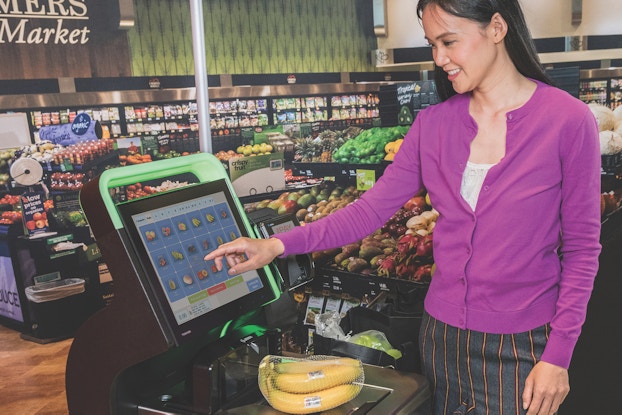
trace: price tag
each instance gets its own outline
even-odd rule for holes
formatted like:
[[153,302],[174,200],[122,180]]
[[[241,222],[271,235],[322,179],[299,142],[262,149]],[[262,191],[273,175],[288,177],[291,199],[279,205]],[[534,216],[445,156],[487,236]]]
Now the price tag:
[[356,173],[356,177],[357,189],[358,190],[362,191],[370,189],[375,183],[376,179],[374,170],[369,170],[357,169]]

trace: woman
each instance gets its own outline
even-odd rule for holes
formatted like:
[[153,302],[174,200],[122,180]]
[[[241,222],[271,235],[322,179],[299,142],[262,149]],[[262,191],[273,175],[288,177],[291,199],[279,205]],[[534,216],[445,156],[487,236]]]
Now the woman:
[[[568,367],[584,319],[598,265],[600,225],[600,158],[596,120],[585,104],[551,85],[540,64],[517,0],[420,0],[417,9],[436,64],[435,78],[442,101],[418,114],[395,158],[378,182],[353,204],[320,220],[265,241],[242,239],[223,245],[205,257],[221,267],[225,256],[233,274],[268,264],[275,256],[311,252],[341,245],[362,238],[380,227],[410,197],[424,186],[435,209],[441,212],[435,229],[434,250],[436,270],[425,300],[425,312],[420,339],[424,371],[433,389],[433,414],[502,414],[553,415],[569,392]],[[240,252],[249,259],[240,263]]]

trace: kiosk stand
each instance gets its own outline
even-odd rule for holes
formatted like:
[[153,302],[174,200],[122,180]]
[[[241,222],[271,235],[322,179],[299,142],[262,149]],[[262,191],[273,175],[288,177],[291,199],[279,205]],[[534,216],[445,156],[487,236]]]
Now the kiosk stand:
[[[80,199],[96,240],[114,281],[115,297],[111,304],[96,313],[77,330],[67,361],[66,384],[69,413],[79,415],[136,413],[140,404],[161,393],[166,396],[170,389],[187,379],[187,369],[198,355],[211,355],[205,351],[207,345],[212,345],[216,356],[223,355],[233,342],[225,329],[234,332],[263,331],[256,323],[261,320],[260,311],[262,305],[278,298],[279,290],[276,280],[268,268],[251,277],[239,277],[234,287],[218,284],[219,289],[234,292],[229,299],[220,292],[215,292],[211,306],[214,310],[209,310],[208,302],[193,297],[195,307],[185,308],[198,317],[181,324],[173,318],[164,287],[156,285],[160,276],[147,262],[149,253],[133,242],[130,233],[136,238],[138,228],[129,229],[120,214],[122,205],[132,207],[139,201],[142,209],[160,206],[160,212],[192,196],[194,204],[182,207],[192,212],[198,202],[208,209],[214,206],[225,208],[231,215],[230,232],[221,237],[227,241],[233,232],[248,236],[252,231],[238,199],[234,197],[223,166],[213,155],[197,154],[179,158],[109,170],[87,184],[81,192]],[[115,203],[111,189],[137,183],[188,175],[197,179],[188,186],[137,200],[119,204]],[[179,295],[192,292],[183,287],[185,275],[180,279],[166,284],[175,284]],[[209,408],[194,408],[194,402],[189,402],[186,409],[195,413],[208,413]],[[224,222],[223,211],[208,216]],[[204,283],[190,274],[194,288]],[[209,218],[196,216],[203,226],[207,226]],[[200,199],[207,191],[214,192],[209,199]],[[163,275],[172,275],[176,270],[171,267]],[[215,197],[221,197],[218,205],[213,202]],[[158,236],[164,240],[164,235],[158,230]],[[167,261],[175,261],[174,257],[167,257]],[[208,186],[212,183],[219,183],[216,187]],[[188,253],[179,249],[179,255]],[[191,221],[184,226],[193,226]]]
[[[68,356],[66,376],[69,415],[128,414],[280,414],[263,400],[257,382],[258,363],[266,354],[281,354],[281,325],[287,320],[282,301],[288,299],[288,292],[281,294],[286,285],[272,266],[230,277],[226,263],[221,271],[203,259],[206,254],[220,244],[242,236],[258,237],[230,184],[223,166],[213,155],[205,153],[109,170],[83,187],[80,198],[97,243],[114,281],[115,294],[112,303],[97,312],[78,329]],[[428,414],[429,387],[422,375],[365,365],[366,382],[357,398],[333,411],[337,414]],[[182,176],[188,183],[183,187],[124,202],[114,201],[119,188],[140,182],[145,183]]]

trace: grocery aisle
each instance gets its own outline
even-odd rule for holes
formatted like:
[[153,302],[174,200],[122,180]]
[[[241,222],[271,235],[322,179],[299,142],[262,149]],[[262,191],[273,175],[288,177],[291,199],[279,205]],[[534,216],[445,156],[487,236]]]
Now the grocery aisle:
[[65,391],[65,365],[72,339],[46,344],[39,344],[21,339],[20,333],[0,325],[0,360],[3,366],[4,375],[0,377],[0,406],[4,414],[23,415],[60,415],[67,414],[67,407]]

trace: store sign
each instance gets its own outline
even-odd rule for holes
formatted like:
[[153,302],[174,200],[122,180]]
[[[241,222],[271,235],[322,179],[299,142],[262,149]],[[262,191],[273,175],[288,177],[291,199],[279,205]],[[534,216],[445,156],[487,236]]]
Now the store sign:
[[56,0],[52,1],[34,0],[0,0],[0,43],[23,44],[47,44],[68,45],[85,44],[89,42],[91,30],[89,23],[88,8],[84,0]]
[[47,218],[47,213],[45,212],[44,203],[46,196],[45,192],[41,191],[37,192],[33,191],[34,192],[26,192],[21,195],[20,198],[22,209],[22,216],[24,225],[27,231],[28,235],[34,235],[40,233],[47,232],[49,224]]
[[40,128],[38,133],[40,140],[48,141],[54,144],[59,144],[66,147],[75,144],[88,141],[97,141],[101,136],[101,128],[96,121],[92,121],[91,117],[86,113],[79,113],[71,124],[67,124],[47,125]]
[[90,116],[86,113],[79,113],[74,120],[71,125],[71,130],[75,135],[80,136],[84,135],[89,129],[91,125],[91,120]]
[[24,321],[14,272],[11,258],[8,251],[8,242],[5,240],[0,240],[0,316],[2,316],[20,322]]
[[368,190],[375,184],[376,180],[375,170],[360,169],[356,169],[356,180],[357,190],[363,191]]

